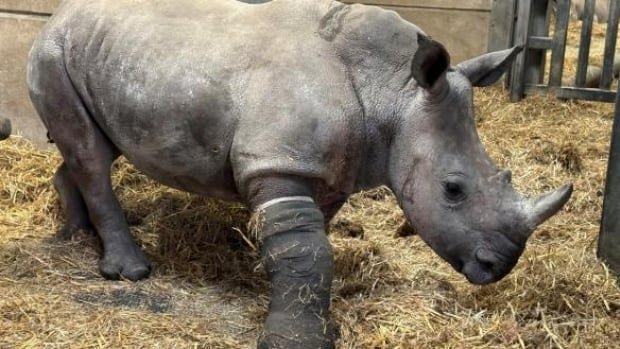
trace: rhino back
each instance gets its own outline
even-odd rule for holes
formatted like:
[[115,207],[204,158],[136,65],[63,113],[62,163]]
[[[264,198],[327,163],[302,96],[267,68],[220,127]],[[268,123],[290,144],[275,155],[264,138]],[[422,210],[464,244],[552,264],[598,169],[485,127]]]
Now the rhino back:
[[228,198],[238,194],[238,187],[254,176],[281,173],[318,177],[337,187],[350,182],[357,164],[356,159],[363,126],[357,115],[359,106],[349,83],[346,70],[336,56],[330,42],[316,33],[321,19],[337,3],[327,0],[285,0],[259,5],[250,5],[235,1],[106,0],[88,1],[66,0],[48,26],[46,36],[55,36],[62,46],[64,63],[75,88],[98,125],[121,152],[141,170],[163,183],[186,190]]

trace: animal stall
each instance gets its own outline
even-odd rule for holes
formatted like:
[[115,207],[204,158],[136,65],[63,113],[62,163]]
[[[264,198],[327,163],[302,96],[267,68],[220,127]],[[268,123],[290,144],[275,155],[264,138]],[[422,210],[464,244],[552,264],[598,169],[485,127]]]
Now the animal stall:
[[[618,21],[620,8],[620,3],[615,0],[609,2],[604,40],[595,40],[596,47],[592,47],[593,25],[595,17],[595,0],[586,0],[583,9],[572,7],[573,16],[581,18],[580,23],[581,29],[577,44],[578,49],[577,60],[568,60],[566,54],[571,12],[571,0],[541,1],[519,0],[516,6],[516,23],[514,29],[514,44],[523,46],[525,53],[518,58],[513,67],[510,83],[511,99],[518,102],[524,95],[539,93],[551,93],[561,98],[572,98],[610,102],[614,102],[616,93],[610,90],[614,76],[617,76],[620,69],[620,61],[614,61],[617,42]],[[574,71],[573,79],[565,79]],[[595,59],[599,65],[591,64]],[[600,38],[600,30],[596,35]],[[600,2],[609,0],[597,0]]]
[[[600,235],[598,243],[598,255],[605,260],[616,273],[620,273],[620,222],[617,218],[620,214],[620,128],[620,102],[618,92],[612,89],[612,85],[620,70],[620,57],[616,56],[620,10],[620,0],[598,0],[572,1],[568,0],[548,1],[534,1],[524,0],[517,2],[516,14],[518,14],[514,31],[514,42],[524,47],[525,51],[514,64],[510,81],[511,99],[516,102],[528,94],[547,93],[565,99],[581,99],[616,103],[615,121],[613,127]],[[578,31],[579,35],[570,37],[569,25],[574,26],[573,33]],[[567,55],[567,50],[573,50],[573,55]],[[571,17],[579,21],[570,21]],[[572,48],[567,41],[572,41]],[[572,72],[573,78],[568,78]]]
[[[575,101],[561,102],[551,95],[532,95],[518,103],[511,103],[500,86],[474,92],[476,124],[485,147],[500,166],[514,168],[513,181],[520,191],[543,192],[567,181],[573,181],[577,189],[564,211],[536,231],[515,269],[502,282],[484,287],[472,286],[435,255],[418,237],[399,230],[404,219],[395,199],[386,187],[352,196],[332,222],[330,237],[336,258],[331,312],[339,327],[338,349],[479,348],[613,348],[620,340],[620,289],[606,266],[593,257],[598,232],[602,195],[613,111],[612,104]],[[0,144],[0,348],[193,348],[232,349],[253,348],[268,304],[269,287],[250,231],[246,228],[249,212],[239,204],[210,200],[164,187],[150,180],[122,159],[114,165],[113,183],[137,241],[156,265],[151,279],[137,283],[104,281],[96,269],[101,246],[95,237],[86,233],[68,242],[52,238],[64,221],[58,200],[50,181],[61,160],[57,153],[35,146],[24,137],[14,136]],[[0,56],[22,70],[29,44],[27,31],[43,24],[45,16],[18,8],[2,18],[1,44],[16,48],[0,51]],[[44,0],[0,0],[0,7],[44,4]],[[11,95],[0,88],[0,106]],[[579,37],[580,30],[569,27],[568,37]],[[604,32],[604,26],[594,23],[594,32]],[[12,113],[11,118],[27,118],[28,114]],[[2,77],[16,72],[0,71]],[[567,58],[573,53],[569,44]],[[15,84],[21,83],[17,73]]]

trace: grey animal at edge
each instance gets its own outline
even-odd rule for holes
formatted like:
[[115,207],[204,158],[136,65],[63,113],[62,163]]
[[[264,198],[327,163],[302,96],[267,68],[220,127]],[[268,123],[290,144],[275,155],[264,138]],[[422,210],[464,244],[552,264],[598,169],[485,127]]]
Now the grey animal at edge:
[[9,138],[11,134],[12,130],[11,123],[9,119],[1,119],[0,122],[0,140],[3,140]]
[[510,171],[498,169],[482,146],[474,124],[472,86],[492,85],[507,70],[520,48],[486,54],[451,67],[446,49],[392,11],[364,5],[346,5],[330,0],[281,0],[252,5],[230,0],[193,1],[189,0],[65,0],[40,34],[29,55],[28,82],[32,101],[64,159],[53,179],[67,218],[60,235],[67,237],[78,230],[95,228],[104,246],[99,268],[105,278],[137,280],[147,277],[152,267],[132,237],[110,180],[110,164],[121,154],[147,175],[171,187],[208,196],[245,202],[255,213],[264,263],[273,288],[269,313],[258,341],[258,348],[333,348],[335,332],[329,319],[330,292],[334,256],[323,227],[352,193],[387,184],[421,238],[439,255],[474,284],[487,284],[503,278],[516,264],[533,230],[567,203],[573,188],[568,184],[538,198],[526,199],[512,188]]
[[[609,16],[609,0],[596,0],[595,4],[594,13],[594,20],[600,23],[607,23]],[[571,0],[570,10],[572,18],[578,20],[582,20],[585,7],[585,0]]]
[[[585,83],[584,87],[591,88],[599,88],[602,77],[603,70],[601,66],[595,65],[589,65],[587,66]],[[614,57],[612,73],[614,78],[618,78],[620,74],[620,57]],[[569,84],[575,87],[575,78],[573,78]]]

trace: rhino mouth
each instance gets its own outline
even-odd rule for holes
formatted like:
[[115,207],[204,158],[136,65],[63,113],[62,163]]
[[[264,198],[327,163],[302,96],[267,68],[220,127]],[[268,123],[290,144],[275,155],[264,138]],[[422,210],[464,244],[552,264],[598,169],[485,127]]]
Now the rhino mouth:
[[497,281],[503,277],[503,275],[499,275],[493,270],[493,266],[483,262],[482,263],[474,261],[475,262],[469,262],[464,264],[460,272],[464,275],[469,282],[476,285],[484,285],[492,283]]
[[521,253],[522,249],[516,248],[510,253],[499,253],[487,248],[482,247],[475,250],[474,257],[470,261],[463,263],[460,271],[467,279],[470,283],[478,285],[484,285],[499,281],[509,273],[516,264]]
[[470,283],[478,285],[485,285],[499,280],[504,275],[498,276],[497,273],[497,267],[490,262],[482,260],[476,257],[480,249],[476,249],[470,256],[451,256],[447,254],[445,255],[440,255],[443,259],[451,265],[454,270],[464,275]]

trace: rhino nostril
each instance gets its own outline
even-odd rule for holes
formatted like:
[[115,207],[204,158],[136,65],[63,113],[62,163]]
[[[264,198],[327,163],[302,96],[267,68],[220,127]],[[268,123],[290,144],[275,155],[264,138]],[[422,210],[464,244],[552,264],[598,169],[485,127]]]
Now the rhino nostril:
[[483,270],[486,270],[488,272],[492,272],[494,269],[494,265],[490,263],[482,262],[480,262],[480,264]]
[[493,266],[497,264],[498,263],[498,259],[496,255],[490,251],[486,249],[478,249],[475,254],[475,256],[478,262],[484,267],[489,269],[493,269]]

